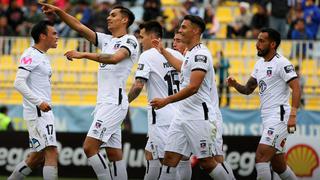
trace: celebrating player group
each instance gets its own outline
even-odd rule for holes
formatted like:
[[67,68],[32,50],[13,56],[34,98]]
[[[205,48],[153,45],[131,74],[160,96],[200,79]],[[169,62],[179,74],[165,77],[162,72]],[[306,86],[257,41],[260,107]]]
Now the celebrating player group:
[[[173,49],[162,47],[162,26],[156,21],[143,22],[139,27],[140,33],[138,38],[128,33],[128,29],[134,22],[135,16],[128,8],[121,6],[113,7],[106,21],[110,35],[92,31],[77,19],[55,6],[49,4],[41,3],[44,14],[54,13],[71,28],[100,49],[102,53],[79,52],[71,49],[64,54],[68,60],[83,59],[99,62],[97,100],[92,123],[83,144],[83,149],[89,163],[99,180],[128,180],[126,165],[122,158],[121,125],[128,111],[129,103],[138,97],[143,88],[146,87],[148,99],[148,139],[145,148],[145,156],[147,163],[144,180],[190,180],[192,173],[190,156],[196,156],[200,165],[210,177],[216,180],[235,180],[232,169],[224,159],[223,147],[223,121],[219,106],[219,101],[212,55],[210,51],[201,41],[201,36],[205,29],[205,24],[202,18],[192,15],[185,16],[175,34],[173,41]],[[290,133],[294,133],[296,126],[296,115],[300,100],[300,88],[298,79],[293,67],[289,60],[276,52],[281,41],[279,32],[268,28],[261,30],[256,44],[258,60],[246,85],[240,85],[233,76],[226,79],[227,85],[234,88],[240,93],[250,95],[258,85],[261,102],[262,134],[256,153],[256,160],[257,180],[271,180],[270,163],[273,170],[283,179],[296,179],[295,173],[287,166],[284,156],[286,139]],[[31,34],[35,44],[26,50],[21,56],[14,87],[23,95],[23,117],[27,121],[30,143],[32,150],[27,159],[18,164],[8,179],[12,180],[23,179],[43,163],[43,179],[48,180],[58,179],[57,161],[58,157],[56,134],[51,104],[51,74],[50,59],[46,53],[49,48],[57,48],[58,35],[52,24],[46,21],[41,21],[33,27]],[[125,90],[126,82],[134,63],[138,63],[135,75],[135,81],[127,95]],[[107,151],[107,160],[102,156],[100,152],[101,147]],[[292,92],[292,102],[289,106],[290,88]],[[140,55],[140,45],[143,49]]]

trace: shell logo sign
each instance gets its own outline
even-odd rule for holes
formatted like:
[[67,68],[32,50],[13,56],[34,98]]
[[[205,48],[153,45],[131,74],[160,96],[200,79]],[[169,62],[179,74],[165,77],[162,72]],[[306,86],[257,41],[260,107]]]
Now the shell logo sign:
[[301,177],[312,177],[313,172],[319,165],[319,158],[316,152],[311,146],[304,144],[299,144],[294,146],[289,149],[286,155],[287,163],[292,169],[296,175],[296,176]]

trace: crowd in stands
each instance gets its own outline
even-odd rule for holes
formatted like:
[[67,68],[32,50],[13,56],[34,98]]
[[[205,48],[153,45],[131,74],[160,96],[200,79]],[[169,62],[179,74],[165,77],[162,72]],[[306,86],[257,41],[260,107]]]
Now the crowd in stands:
[[[172,38],[174,33],[184,15],[189,14],[198,15],[204,18],[206,25],[206,30],[203,37],[209,39],[214,39],[219,31],[221,31],[221,23],[216,15],[216,8],[224,4],[226,0],[179,0],[178,5],[174,5],[169,7],[163,5],[161,0],[59,0],[48,0],[47,2],[52,3],[68,12],[77,18],[84,24],[96,31],[108,33],[106,22],[107,15],[110,9],[114,4],[121,3],[131,7],[143,6],[135,13],[141,13],[141,18],[136,21],[137,25],[143,21],[153,20],[157,20],[163,24],[165,28],[165,38]],[[261,28],[266,27],[271,27],[279,31],[283,39],[319,39],[320,35],[319,31],[320,19],[319,0],[251,0],[239,1],[237,6],[232,8],[239,13],[232,17],[233,21],[226,24],[226,38],[256,38]],[[30,32],[32,25],[42,19],[46,18],[55,23],[56,28],[59,32],[59,37],[77,37],[78,35],[62,22],[53,14],[48,16],[44,16],[36,0],[0,0],[1,4],[0,9],[0,36],[27,36]],[[168,16],[166,8],[171,8],[171,16]]]

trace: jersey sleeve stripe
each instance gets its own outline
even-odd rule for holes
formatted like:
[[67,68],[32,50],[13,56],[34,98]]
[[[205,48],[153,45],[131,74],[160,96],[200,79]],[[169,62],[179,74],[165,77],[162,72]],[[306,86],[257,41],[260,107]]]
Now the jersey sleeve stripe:
[[293,77],[286,82],[288,83],[297,78],[299,77],[296,76],[294,77]]
[[200,68],[196,68],[191,70],[192,71],[200,71],[207,72],[207,70]]
[[95,34],[95,44],[94,44],[97,48],[98,44],[98,36],[96,31]]
[[148,81],[148,79],[144,77],[138,76],[136,76],[135,79],[142,79]]
[[127,49],[128,53],[129,51],[129,56],[131,56],[131,52],[129,48],[125,46],[121,46],[120,48],[124,48]]
[[40,117],[41,117],[41,111],[39,107],[37,106],[36,105],[37,112],[37,116]]
[[20,66],[20,67],[17,68],[20,69],[21,69],[31,72],[31,71],[25,68]]

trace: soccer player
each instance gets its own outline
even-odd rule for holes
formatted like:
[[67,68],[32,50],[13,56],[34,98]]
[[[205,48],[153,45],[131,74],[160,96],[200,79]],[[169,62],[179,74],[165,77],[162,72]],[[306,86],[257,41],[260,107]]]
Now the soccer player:
[[178,31],[183,36],[183,41],[186,45],[188,49],[185,55],[185,60],[182,62],[177,59],[169,52],[161,46],[158,40],[153,40],[153,46],[158,48],[158,50],[168,61],[175,69],[181,72],[181,90],[177,93],[164,98],[156,98],[152,100],[150,104],[157,110],[162,108],[169,104],[179,101],[178,111],[175,118],[171,124],[169,129],[167,142],[165,148],[165,154],[160,179],[175,179],[176,167],[183,155],[188,156],[185,152],[191,151],[199,160],[200,165],[213,179],[232,179],[225,168],[213,158],[215,151],[214,140],[212,131],[215,130],[214,120],[213,94],[217,92],[212,90],[217,88],[214,79],[214,73],[211,54],[207,48],[199,42],[201,35],[205,29],[205,23],[200,17],[191,15],[186,15]]
[[[163,34],[161,25],[155,21],[152,21],[141,24],[139,27],[140,31],[140,41],[144,51],[140,56],[136,73],[136,79],[130,90],[128,97],[131,103],[140,93],[146,84],[148,95],[148,103],[155,97],[165,97],[177,93],[180,88],[179,77],[178,73],[156,49],[152,47],[152,39],[161,39]],[[176,112],[177,107],[174,103],[160,110],[156,110],[150,106],[147,107],[148,111],[148,136],[149,136],[145,150],[145,155],[147,162],[146,173],[144,179],[147,180],[153,180],[158,178],[161,170],[161,162],[164,157],[164,148],[167,138],[166,136],[171,122]],[[189,177],[183,177],[181,178],[191,179],[191,165],[189,161],[182,163],[184,171],[189,169],[189,173],[182,172],[182,176],[189,175]],[[179,59],[183,59],[183,55],[177,51],[168,48],[167,50]]]
[[32,150],[26,160],[19,163],[14,170],[8,180],[16,180],[23,179],[33,171],[31,170],[36,168],[44,162],[43,173],[43,178],[46,180],[52,180],[57,179],[57,160],[58,156],[54,118],[51,108],[51,78],[52,72],[50,64],[50,60],[46,53],[48,49],[57,47],[58,34],[51,23],[47,21],[41,21],[32,27],[31,35],[35,43],[33,46],[25,50],[20,59],[20,63],[14,84],[14,87],[23,95],[23,117],[26,121],[29,134],[29,143]]
[[[226,81],[229,86],[233,87],[242,94],[250,95],[258,85],[261,104],[260,106],[263,129],[260,141],[256,151],[256,161],[257,179],[270,180],[271,176],[269,165],[270,160],[273,170],[280,175],[281,179],[296,179],[296,177],[292,170],[286,164],[284,153],[285,151],[285,143],[289,133],[293,133],[296,129],[296,115],[300,100],[300,90],[299,81],[293,66],[288,59],[277,53],[277,49],[281,42],[280,33],[270,28],[266,28],[259,33],[256,45],[257,50],[257,54],[260,58],[256,63],[250,78],[245,85],[241,85],[232,77],[228,77]],[[292,89],[292,103],[291,108],[289,104],[290,88]]]
[[137,59],[139,51],[139,45],[136,38],[132,35],[128,35],[128,28],[134,21],[134,14],[127,8],[120,6],[113,7],[107,19],[108,28],[112,35],[107,35],[102,33],[94,32],[84,25],[80,23],[80,21],[56,7],[48,4],[42,4],[44,13],[56,13],[64,22],[102,50],[102,54],[84,52],[70,51],[65,54],[68,59],[76,58],[74,59],[84,58],[95,61],[100,63],[98,74],[98,83],[97,104],[94,113],[94,119],[83,145],[84,151],[88,159],[89,164],[93,167],[98,179],[110,179],[109,169],[105,159],[98,153],[101,146],[106,147],[107,155],[110,162],[110,170],[113,180],[122,180],[127,179],[126,165],[122,158],[121,131],[121,124],[127,113],[129,104],[127,96],[125,92],[126,82],[132,67]]

